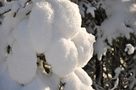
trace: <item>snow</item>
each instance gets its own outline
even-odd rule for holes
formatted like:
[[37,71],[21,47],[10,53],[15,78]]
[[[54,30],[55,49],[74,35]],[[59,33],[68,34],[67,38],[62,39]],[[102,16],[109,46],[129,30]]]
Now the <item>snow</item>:
[[53,30],[56,36],[55,35],[55,39],[57,37],[63,37],[68,39],[71,38],[77,33],[81,26],[81,15],[79,14],[79,10],[77,5],[73,3],[72,3],[68,0],[57,0],[60,2],[57,2],[53,0],[54,1],[50,3],[56,4],[52,6],[54,9],[54,15],[55,13],[54,17]]
[[[97,55],[99,60],[101,60],[101,58],[104,54],[105,53],[108,51],[106,50],[110,47],[106,44],[105,40],[107,40],[110,45],[112,45],[112,40],[115,39],[120,36],[125,37],[128,39],[130,39],[130,33],[134,33],[135,31],[135,27],[134,22],[136,19],[134,18],[135,6],[132,2],[134,1],[128,0],[105,0],[104,2],[103,0],[105,11],[106,9],[106,13],[108,17],[102,24],[102,25],[98,27],[98,32],[97,39],[95,45],[95,52]],[[126,25],[131,25],[129,26],[133,28],[131,28],[127,27]]]
[[[88,1],[85,1],[88,2],[87,4],[85,2],[79,2],[79,8],[80,8],[80,12],[83,17],[85,17],[84,12],[86,12],[87,14],[91,14],[92,15],[92,17],[95,17],[95,12],[94,11],[97,9],[90,4]],[[86,9],[84,8],[84,5],[85,5]],[[87,9],[87,10],[86,10]]]
[[109,90],[115,90],[117,87],[119,83],[119,78],[117,78],[117,80],[115,82],[114,87]]
[[124,70],[120,67],[117,67],[114,72],[115,72],[115,74],[114,79],[118,78],[121,72],[122,71]]
[[11,9],[12,12],[14,13],[18,11],[19,7],[19,6],[18,2],[15,1],[13,2],[14,4]]
[[64,88],[64,90],[81,90],[79,89],[80,87],[79,86],[81,82],[80,81],[77,76],[73,73],[71,73],[71,74],[63,79],[63,82],[67,83],[66,84]]
[[[95,46],[94,44],[95,50],[95,52],[97,55],[98,60],[101,61],[102,59],[103,54],[104,55],[105,52],[106,54],[108,46],[104,43],[103,42],[104,40],[103,39],[99,37],[96,41]],[[100,48],[99,49],[99,47],[100,47]]]
[[123,2],[127,2],[131,0],[122,0]]
[[[64,81],[62,82],[66,83],[65,88],[64,86],[64,90],[93,90],[90,85],[88,85],[84,84],[81,80],[81,77],[77,77],[80,76],[74,73],[72,73],[70,74],[62,80]],[[78,72],[78,74],[79,74],[79,73]]]
[[52,9],[50,3],[47,2],[42,0],[43,1],[37,2],[33,5],[32,11],[29,18],[28,29],[30,32],[31,42],[32,40],[33,46],[34,48],[37,53],[42,53],[46,51],[49,47],[51,39],[52,32],[51,27],[52,29],[52,22],[53,22],[52,20],[54,15],[53,14],[54,11]]
[[29,40],[28,33],[27,29],[26,28],[27,20],[23,21],[18,25],[18,26],[15,31],[15,42],[13,46],[10,47],[12,47],[12,51],[10,55],[8,56],[7,60],[9,73],[13,80],[15,80],[21,84],[25,84],[30,82],[34,77],[36,73],[36,69],[37,67],[36,63],[37,61],[35,53],[32,47],[31,48],[31,44]]
[[59,40],[53,42],[51,47],[50,50],[45,53],[46,55],[47,61],[52,67],[53,72],[60,76],[62,76],[62,77],[72,72],[73,72],[77,65],[77,62],[78,58],[77,60],[78,55],[77,50],[73,42],[69,40],[63,38]]
[[11,79],[8,72],[7,71],[7,63],[5,62],[1,63],[0,64],[0,90],[14,90],[18,88],[17,82],[16,84],[15,81],[11,80]]
[[117,67],[114,72],[115,72],[115,75],[113,79],[117,79],[116,80],[114,84],[114,86],[115,87],[111,88],[111,90],[115,90],[117,87],[119,83],[119,76],[121,72],[122,71],[124,70],[120,67]]
[[91,79],[85,71],[81,68],[77,68],[75,71],[75,73],[81,81],[83,83],[86,85],[91,86],[92,84],[92,80]]
[[[4,80],[0,82],[0,89],[5,90],[58,90],[60,81],[66,83],[63,90],[93,90],[92,86],[92,81],[86,72],[82,69],[89,61],[93,54],[93,43],[95,42],[95,38],[92,34],[88,34],[85,28],[81,28],[81,16],[77,5],[73,3],[68,0],[32,0],[32,6],[26,8],[28,9],[21,9],[22,5],[26,0],[21,1],[23,2],[15,1],[16,6],[10,7],[13,8],[6,16],[5,14],[4,23],[2,26],[1,35],[5,38],[0,40],[2,42],[4,42],[1,47],[2,51],[1,52],[4,57],[0,59],[2,59],[0,67],[4,68],[0,70],[0,79],[2,76]],[[43,73],[37,65],[37,60],[36,53],[43,53],[46,59],[46,63],[51,66],[51,73],[47,74]],[[11,51],[8,55],[5,51],[5,46],[11,45]],[[4,81],[5,80],[9,81],[8,86],[3,85]],[[32,10],[29,16],[25,15],[32,9]],[[14,18],[13,15],[16,11],[18,12]]]
[[95,37],[92,35],[87,33],[85,28],[81,28],[78,34],[72,39],[74,42],[77,48],[78,52],[78,66],[80,67],[84,67],[88,62],[92,56],[93,54],[93,44],[95,41]]
[[125,52],[126,52],[130,55],[134,53],[135,49],[135,47],[131,44],[126,44]]
[[87,12],[88,13],[86,14],[91,13],[92,16],[95,17],[95,13],[93,12],[97,9],[93,7],[88,7]]
[[23,86],[17,83],[13,80],[11,79],[9,75],[7,65],[6,67],[7,63],[5,62],[1,64],[0,65],[0,73],[1,71],[0,76],[0,90],[57,90],[57,85],[54,84],[58,82],[54,81],[58,79],[55,78],[58,78],[54,75],[50,76],[51,77],[46,76],[42,76],[44,75],[38,71],[37,72],[37,73],[34,79],[31,83],[28,84]]
[[[4,14],[4,17],[6,18],[4,18],[1,26],[0,27],[1,28],[0,33],[0,43],[1,41],[0,46],[1,46],[0,49],[1,53],[0,51],[1,54],[0,55],[1,60],[6,57],[6,53],[8,52],[4,52],[7,50],[5,50],[8,44],[12,44],[14,39],[13,40],[14,36],[14,35],[11,34],[14,30],[16,26],[17,26],[19,22],[25,18],[25,14],[31,9],[31,5],[27,5],[29,6],[26,8],[21,9],[16,16],[16,18],[13,17],[14,12],[12,11],[8,13]],[[14,4],[9,6],[12,6],[10,7],[14,6]]]

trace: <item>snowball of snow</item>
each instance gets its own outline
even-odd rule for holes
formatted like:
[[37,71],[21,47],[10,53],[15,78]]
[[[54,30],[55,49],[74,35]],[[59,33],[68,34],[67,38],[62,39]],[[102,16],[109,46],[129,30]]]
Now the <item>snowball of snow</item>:
[[61,39],[60,39],[56,41],[53,42],[50,48],[50,50],[45,52],[47,62],[51,65],[53,72],[57,74],[57,75],[61,77],[62,75],[62,77],[72,72],[73,72],[73,71],[77,65],[77,54],[78,56],[77,50],[74,44],[71,40],[68,40],[63,38]]
[[49,3],[45,1],[39,1],[41,2],[36,2],[33,7],[32,10],[31,14],[30,15],[28,26],[29,32],[30,30],[30,35],[32,42],[33,45],[36,51],[36,52],[41,53],[45,52],[48,47],[50,44],[52,33],[51,26],[52,28],[52,21],[54,13],[50,4],[51,3]]
[[92,80],[91,79],[85,71],[81,68],[78,68],[74,71],[75,73],[82,83],[89,86],[92,85]]
[[130,55],[134,53],[135,49],[135,47],[131,44],[126,44],[125,52],[126,52]]
[[23,20],[25,21],[22,21],[16,29],[14,33],[16,40],[14,44],[11,48],[12,48],[12,51],[10,55],[9,55],[7,60],[9,73],[13,80],[14,80],[21,84],[25,84],[30,82],[34,77],[36,73],[36,67],[37,69],[36,60],[37,62],[36,56],[33,49],[32,50],[31,44],[29,40],[27,28],[26,29],[27,20]]
[[79,9],[77,5],[73,3],[68,0],[57,0],[59,1],[54,0],[50,3],[52,3],[52,7],[53,7],[55,13],[54,13],[55,15],[54,16],[53,29],[55,33],[55,35],[58,35],[58,37],[61,36],[67,38],[72,38],[78,31],[81,26],[81,16],[79,12]]
[[80,67],[84,67],[88,62],[92,56],[93,54],[93,44],[95,41],[95,37],[91,34],[89,34],[87,33],[85,28],[82,28],[79,32],[73,39],[74,42],[77,48],[78,52],[78,61],[79,67],[82,66]]

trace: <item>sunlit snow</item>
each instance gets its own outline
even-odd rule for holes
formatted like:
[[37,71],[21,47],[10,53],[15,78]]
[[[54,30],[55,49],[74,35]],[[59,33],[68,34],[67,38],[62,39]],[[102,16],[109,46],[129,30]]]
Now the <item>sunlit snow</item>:
[[[64,90],[93,90],[92,86],[92,81],[86,72],[82,69],[88,62],[92,56],[93,52],[93,43],[95,42],[95,38],[92,34],[88,34],[85,28],[81,28],[81,16],[77,5],[68,0],[32,0],[32,7],[26,7],[31,11],[30,13],[26,10],[21,9],[27,0],[21,1],[14,1],[10,3],[11,11],[5,15],[4,22],[0,29],[2,33],[0,34],[1,36],[0,42],[2,42],[0,50],[0,62],[0,90],[57,90],[60,88],[64,88]],[[49,73],[43,73],[38,66],[37,61],[37,54],[45,54],[45,59],[43,62],[51,66]],[[65,84],[64,86],[60,86],[60,82]],[[25,11],[28,15],[24,14]],[[16,14],[15,16],[15,12],[19,12]],[[45,66],[43,63],[43,69]],[[9,83],[5,85],[4,83]],[[8,52],[6,51],[8,48]]]

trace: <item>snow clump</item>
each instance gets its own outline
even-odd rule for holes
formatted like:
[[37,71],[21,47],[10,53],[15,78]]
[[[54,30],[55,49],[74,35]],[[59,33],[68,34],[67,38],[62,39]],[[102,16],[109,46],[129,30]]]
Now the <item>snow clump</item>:
[[[40,88],[45,86],[45,90],[56,90],[59,88],[64,88],[64,90],[93,90],[91,86],[92,85],[92,81],[90,77],[88,75],[82,68],[83,67],[87,64],[92,56],[93,52],[93,44],[95,41],[95,37],[91,34],[88,33],[85,28],[81,28],[81,16],[79,12],[79,9],[77,5],[68,0],[32,0],[33,3],[32,10],[29,16],[25,17],[22,17],[12,22],[16,24],[14,24],[13,28],[9,26],[8,28],[4,27],[9,30],[11,29],[11,33],[5,34],[8,36],[5,40],[10,41],[5,43],[6,44],[11,46],[11,52],[6,56],[5,57],[7,64],[6,63],[8,70],[12,82],[12,80],[22,85],[26,85],[22,88],[26,88],[24,90],[30,89],[32,83],[36,83],[34,85],[38,85],[40,84],[36,84],[40,82],[41,83],[38,90],[44,90],[42,89]],[[46,74],[39,71],[39,69],[37,66],[37,59],[36,55],[41,53],[45,55],[46,60],[44,60],[45,63],[51,66],[51,72]],[[64,83],[61,87],[60,82]],[[3,25],[8,26],[6,23]],[[8,24],[8,20],[4,20],[7,21]],[[30,87],[28,85],[29,83]]]

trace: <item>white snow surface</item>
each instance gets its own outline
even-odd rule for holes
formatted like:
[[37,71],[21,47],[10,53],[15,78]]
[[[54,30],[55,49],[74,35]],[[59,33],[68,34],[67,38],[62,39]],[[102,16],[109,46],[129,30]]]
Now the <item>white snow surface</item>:
[[46,55],[47,61],[52,67],[53,72],[60,76],[62,76],[62,77],[74,71],[77,65],[78,55],[76,47],[74,43],[70,40],[68,40],[63,38],[59,40],[53,42],[51,47],[50,50],[45,53]]
[[23,84],[30,82],[34,77],[36,72],[36,63],[37,61],[36,56],[29,39],[28,34],[28,30],[26,28],[27,20],[23,21],[22,21],[14,31],[15,43],[13,44],[11,53],[7,58],[8,68],[10,76],[15,80],[20,83]]
[[[95,18],[95,12],[96,8],[92,6],[88,1],[85,1],[89,3],[86,4],[85,2],[79,2],[79,6],[81,15],[84,17],[85,17],[84,12],[86,11],[87,14],[91,14],[93,18],[94,16]],[[85,5],[87,10],[85,10],[84,5]]]
[[[93,52],[93,43],[96,41],[93,35],[87,33],[85,28],[81,28],[81,15],[79,14],[79,10],[77,5],[73,3],[68,0],[32,0],[33,4],[31,14],[27,17],[20,13],[15,18],[10,18],[13,14],[8,13],[9,16],[5,16],[4,23],[0,29],[2,33],[0,34],[2,38],[1,37],[0,41],[5,43],[1,44],[0,59],[1,59],[0,66],[0,78],[4,78],[0,82],[0,90],[58,90],[60,81],[66,83],[63,90],[93,90],[92,86],[92,81],[86,72],[82,69],[88,62],[92,56]],[[37,66],[37,60],[36,53],[44,53],[47,62],[51,67],[51,74],[46,74],[41,72]],[[6,51],[6,46],[11,45],[11,50],[9,54]],[[15,12],[16,8],[20,8],[16,2],[17,6],[11,11]],[[8,86],[3,84],[8,82]],[[12,19],[13,21],[9,22]]]
[[75,73],[81,81],[83,84],[90,86],[92,85],[92,80],[91,79],[85,71],[81,68],[77,68],[75,71]]
[[84,84],[80,79],[82,78],[77,76],[79,75],[74,74],[76,73],[72,73],[70,74],[62,80],[64,81],[62,82],[66,82],[66,84],[64,88],[64,90],[93,90],[91,86],[89,85]]
[[78,66],[80,67],[84,67],[88,62],[92,56],[93,54],[93,44],[95,41],[95,37],[92,35],[87,33],[86,29],[85,28],[81,28],[81,29],[76,36],[72,39],[74,42],[77,48],[78,52]]
[[53,3],[54,12],[55,16],[54,14],[54,19],[53,28],[55,35],[58,35],[54,38],[59,37],[63,37],[69,39],[70,39],[78,32],[81,27],[81,16],[79,12],[78,6],[76,4],[72,3],[68,0],[58,0],[58,3],[56,0],[52,0],[51,3]]
[[45,52],[45,49],[46,51],[49,47],[51,39],[52,32],[51,27],[52,29],[52,22],[54,21],[52,21],[54,14],[53,16],[53,11],[51,7],[50,3],[47,2],[42,0],[43,1],[39,0],[41,1],[35,3],[33,6],[32,11],[29,18],[28,29],[30,32],[31,39],[35,50],[37,53],[41,53]]

